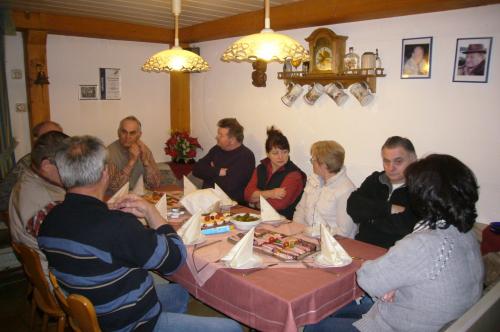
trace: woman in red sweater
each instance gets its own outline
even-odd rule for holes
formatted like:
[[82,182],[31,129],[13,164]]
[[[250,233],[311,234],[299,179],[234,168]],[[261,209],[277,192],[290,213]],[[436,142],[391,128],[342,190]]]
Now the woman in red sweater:
[[282,215],[288,219],[292,219],[295,208],[301,197],[306,181],[306,176],[289,158],[290,149],[288,139],[278,130],[273,126],[267,130],[267,139],[265,145],[267,157],[256,167],[248,184],[245,189],[244,196],[245,200],[253,207],[259,207],[259,200],[261,195]]

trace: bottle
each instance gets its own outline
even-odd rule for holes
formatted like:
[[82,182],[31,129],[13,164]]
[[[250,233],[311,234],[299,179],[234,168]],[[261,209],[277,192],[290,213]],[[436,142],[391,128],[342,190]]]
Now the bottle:
[[355,52],[354,54],[354,49],[353,47],[349,47],[349,53],[346,54],[344,58],[344,71],[347,73],[355,74],[355,69],[359,69],[360,65],[360,57]]
[[376,68],[382,68],[382,64],[381,59],[379,56],[378,49],[376,49]]

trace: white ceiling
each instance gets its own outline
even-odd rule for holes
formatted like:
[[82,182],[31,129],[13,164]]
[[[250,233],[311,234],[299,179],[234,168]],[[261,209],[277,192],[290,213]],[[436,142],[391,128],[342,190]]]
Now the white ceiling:
[[[1,0],[0,8],[13,8],[30,11],[99,18],[159,27],[173,28],[173,17],[171,13],[171,0]],[[182,5],[182,10],[179,21],[181,28],[242,13],[264,9],[264,0],[183,0]],[[270,0],[271,7],[293,2],[297,2],[302,0]]]

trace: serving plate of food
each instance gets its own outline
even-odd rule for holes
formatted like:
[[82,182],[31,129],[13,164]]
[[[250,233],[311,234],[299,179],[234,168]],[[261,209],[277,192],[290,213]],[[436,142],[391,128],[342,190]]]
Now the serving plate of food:
[[[264,254],[273,256],[284,261],[300,261],[306,257],[317,252],[319,249],[319,245],[309,241],[293,236],[289,236],[282,233],[272,231],[260,228],[254,232],[254,249]],[[228,237],[229,241],[236,243],[246,234],[242,233],[239,233]]]

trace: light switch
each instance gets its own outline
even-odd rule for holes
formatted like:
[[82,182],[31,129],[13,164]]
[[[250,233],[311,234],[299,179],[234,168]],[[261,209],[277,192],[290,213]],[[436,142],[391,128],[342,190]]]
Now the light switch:
[[11,78],[14,79],[22,79],[22,70],[20,69],[12,69],[11,72]]

